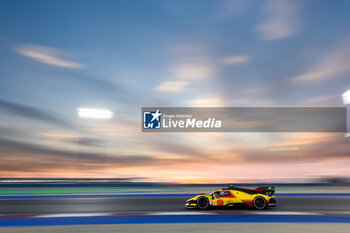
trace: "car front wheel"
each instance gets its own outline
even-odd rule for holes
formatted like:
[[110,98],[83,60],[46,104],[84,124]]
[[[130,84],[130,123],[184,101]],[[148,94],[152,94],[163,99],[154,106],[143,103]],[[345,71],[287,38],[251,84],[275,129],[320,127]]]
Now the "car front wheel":
[[201,196],[203,197],[199,197],[197,200],[197,207],[201,209],[207,209],[209,206],[209,201],[207,197]]

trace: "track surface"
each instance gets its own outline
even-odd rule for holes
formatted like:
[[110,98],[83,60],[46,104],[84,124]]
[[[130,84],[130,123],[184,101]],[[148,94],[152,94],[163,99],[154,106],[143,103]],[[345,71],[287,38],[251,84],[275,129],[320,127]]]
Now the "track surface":
[[[42,214],[65,213],[96,213],[100,212],[133,213],[163,211],[184,211],[184,205],[187,198],[181,197],[139,197],[135,198],[103,197],[97,198],[75,198],[53,199],[40,199],[0,200],[0,214]],[[277,197],[277,207],[265,211],[323,211],[327,212],[332,211],[350,211],[350,197]],[[250,211],[250,209],[243,209],[226,208],[222,209],[212,209],[207,211],[237,211],[241,212]],[[199,211],[197,210],[188,210],[191,211]]]
[[349,223],[269,223],[236,223],[205,223],[195,224],[191,223],[173,224],[127,224],[87,225],[55,226],[7,227],[0,228],[0,232],[9,233],[36,233],[40,232],[51,233],[65,233],[69,232],[76,233],[114,233],[118,232],[131,233],[139,232],[146,233],[165,233],[163,232],[172,233],[184,232],[205,233],[228,233],[226,232],[235,233],[249,233],[253,232],[266,233],[301,233],[305,232],[310,233],[349,233]]

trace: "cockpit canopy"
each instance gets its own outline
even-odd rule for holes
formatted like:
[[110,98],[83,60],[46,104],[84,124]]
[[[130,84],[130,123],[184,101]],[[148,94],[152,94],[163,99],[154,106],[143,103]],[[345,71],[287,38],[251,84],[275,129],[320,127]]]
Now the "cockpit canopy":
[[214,191],[210,193],[209,194],[209,195],[217,197],[222,197],[226,196],[231,195],[230,191],[226,190],[216,190],[218,191]]

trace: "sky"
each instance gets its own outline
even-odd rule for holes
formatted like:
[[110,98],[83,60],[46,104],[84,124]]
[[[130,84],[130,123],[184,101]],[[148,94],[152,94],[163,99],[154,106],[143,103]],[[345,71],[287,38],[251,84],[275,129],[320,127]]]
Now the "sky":
[[[349,136],[339,133],[141,133],[140,107],[344,107],[341,94],[350,89],[350,26],[350,1],[282,0],[255,1],[233,0],[208,1],[204,0],[98,1],[36,1],[1,0],[0,8],[0,177],[101,177],[111,178],[142,177],[146,180],[188,183],[247,182],[307,182],[322,178],[350,176],[350,155]],[[77,111],[79,107],[109,108],[115,114],[113,119],[102,121],[78,118]]]

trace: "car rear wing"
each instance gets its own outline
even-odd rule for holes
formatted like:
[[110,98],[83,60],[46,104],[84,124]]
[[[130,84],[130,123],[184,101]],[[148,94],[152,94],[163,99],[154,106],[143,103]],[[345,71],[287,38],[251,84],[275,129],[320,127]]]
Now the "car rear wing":
[[275,192],[275,187],[260,187],[256,189],[259,190],[260,193],[268,196],[272,196]]
[[268,186],[259,187],[255,189],[251,189],[235,187],[232,185],[231,184],[228,188],[224,188],[222,189],[227,189],[240,191],[245,192],[252,195],[253,194],[263,194],[268,196],[272,196],[275,192],[275,187],[266,187]]

